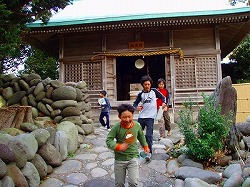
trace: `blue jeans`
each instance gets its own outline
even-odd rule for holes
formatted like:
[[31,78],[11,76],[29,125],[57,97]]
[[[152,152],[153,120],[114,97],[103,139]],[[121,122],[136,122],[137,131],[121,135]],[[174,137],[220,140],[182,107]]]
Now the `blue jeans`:
[[[110,127],[109,116],[109,112],[101,112],[100,115],[99,120],[102,126],[107,127],[108,130]],[[104,117],[106,118],[106,122],[105,124]]]
[[143,131],[144,130],[146,126],[146,136],[145,134],[146,140],[147,141],[150,151],[151,155],[152,154],[152,150],[153,138],[153,131],[154,119],[152,118],[138,118],[138,121],[142,127]]

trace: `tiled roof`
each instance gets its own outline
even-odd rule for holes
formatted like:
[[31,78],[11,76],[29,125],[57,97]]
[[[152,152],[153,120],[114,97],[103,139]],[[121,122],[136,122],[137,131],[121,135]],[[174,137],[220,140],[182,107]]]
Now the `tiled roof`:
[[89,24],[102,23],[107,23],[123,21],[145,20],[146,19],[159,19],[178,18],[193,17],[206,16],[227,15],[241,13],[249,13],[250,15],[250,7],[244,7],[240,8],[227,9],[215,10],[209,10],[189,12],[180,12],[166,13],[144,14],[127,15],[121,16],[114,16],[106,17],[100,18],[102,17],[90,18],[86,17],[86,18],[82,17],[81,19],[75,19],[71,17],[68,19],[51,19],[47,25],[42,26],[40,22],[35,22],[27,25],[28,27],[33,28],[38,28],[55,27],[81,25]]

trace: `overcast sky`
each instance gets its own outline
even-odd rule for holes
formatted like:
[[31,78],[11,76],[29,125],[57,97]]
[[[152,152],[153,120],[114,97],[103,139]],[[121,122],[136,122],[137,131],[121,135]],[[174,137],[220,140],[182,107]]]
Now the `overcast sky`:
[[111,17],[115,17],[123,15],[133,15],[161,13],[184,12],[194,11],[211,10],[228,9],[240,7],[245,6],[245,3],[238,3],[234,6],[229,5],[228,0],[74,0],[72,5],[67,6],[66,8],[55,15],[50,20],[56,21],[65,19],[69,20],[74,18],[74,20],[79,19],[86,18],[90,19],[92,18]]

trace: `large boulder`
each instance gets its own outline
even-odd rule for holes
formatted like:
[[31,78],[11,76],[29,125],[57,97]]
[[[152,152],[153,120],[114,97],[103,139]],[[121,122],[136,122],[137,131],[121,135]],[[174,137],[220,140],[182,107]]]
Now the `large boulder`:
[[5,100],[7,100],[11,98],[11,97],[14,93],[14,92],[12,87],[6,87],[8,88],[4,88],[2,92],[2,95]]
[[40,183],[40,177],[38,172],[36,168],[31,162],[27,162],[23,169],[21,170],[27,181],[29,185],[29,187],[38,187]]
[[2,178],[4,179],[0,180],[2,181],[2,186],[5,187],[5,186],[8,187],[15,187],[15,184],[13,180],[10,176],[6,176]]
[[216,107],[221,106],[221,114],[226,115],[230,112],[233,114],[232,119],[233,120],[232,124],[235,124],[236,119],[237,103],[237,93],[236,89],[232,86],[232,82],[230,76],[226,76],[228,77],[223,78],[218,84],[215,90],[211,96],[215,98],[216,102],[215,105]]
[[16,78],[16,75],[13,73],[9,74],[3,76],[5,77],[2,78],[4,82],[10,82],[11,80]]
[[94,128],[92,124],[81,124],[80,126],[83,130],[86,135],[88,135],[94,132]]
[[22,90],[27,91],[31,88],[30,87],[28,84],[29,83],[27,83],[23,80],[19,80],[19,84]]
[[9,106],[15,104],[20,104],[21,100],[26,94],[26,92],[24,91],[20,91],[15,93],[8,99],[7,104]]
[[33,134],[36,139],[37,142],[39,147],[40,147],[47,141],[50,136],[50,134],[47,130],[43,129],[38,129],[31,132],[31,134]]
[[59,131],[63,131],[67,134],[68,140],[68,152],[71,153],[75,153],[76,149],[77,151],[78,145],[78,131],[74,123],[73,123],[69,121],[65,121],[60,123],[59,124],[57,127],[58,132]]
[[81,114],[81,112],[78,108],[74,107],[67,107],[63,109],[60,115],[63,117],[78,116],[82,115]]
[[227,179],[223,186],[224,187],[232,187],[241,186],[241,185],[244,181],[244,180],[241,175],[237,174],[239,173],[233,173],[235,174],[231,175],[229,179]]
[[0,154],[0,159],[6,163],[7,164],[13,162],[15,162],[16,159],[14,151],[7,145],[3,144],[0,144],[0,151],[1,149]]
[[76,98],[77,93],[76,92],[75,88],[68,86],[63,86],[65,87],[60,87],[56,89],[52,92],[52,98],[54,101],[63,100],[75,100]]
[[189,167],[185,166],[184,167],[180,167],[176,172],[175,174],[176,178],[184,180],[184,179],[189,178],[197,178],[202,180],[210,184],[214,184],[220,181],[221,180],[221,176],[218,173],[210,171],[197,168],[193,167]]
[[40,149],[39,149],[37,153],[44,159],[46,163],[52,166],[56,167],[62,165],[62,159],[61,155],[57,149],[51,144],[49,143],[45,143],[45,145],[44,143]]
[[45,116],[50,116],[50,112],[47,108],[46,105],[45,105],[41,102],[39,102],[37,106],[38,110],[42,112]]
[[22,134],[15,137],[16,140],[20,141],[20,144],[23,144],[26,149],[25,148],[25,153],[27,160],[32,160],[35,155],[38,149],[38,142],[37,142],[35,137],[34,135],[30,133],[25,133],[27,134]]
[[31,161],[31,162],[36,168],[39,174],[40,178],[41,179],[45,178],[47,175],[47,169],[48,171],[47,165],[43,158],[38,154],[36,154],[32,160]]
[[29,83],[30,86],[35,86],[42,81],[40,80],[42,79],[32,79]]
[[237,123],[236,126],[239,131],[245,136],[249,136],[250,134],[250,122],[239,122],[241,123]]
[[8,147],[9,145],[13,151],[14,151],[16,159],[16,166],[19,168],[23,168],[26,164],[29,157],[30,159],[30,154],[26,144],[21,141],[20,141],[16,139],[9,141]]
[[74,107],[77,106],[77,101],[73,100],[59,100],[61,101],[56,101],[52,103],[51,107],[54,109],[64,109],[66,107],[70,107],[70,106]]
[[63,160],[67,160],[66,159],[68,155],[68,138],[67,134],[63,131],[58,131],[56,132],[55,141],[55,145],[56,149],[60,152],[61,155]]
[[27,182],[25,177],[19,168],[13,164],[9,165],[7,167],[7,173],[6,175],[10,177],[11,177],[15,184],[15,186],[22,187],[29,187],[29,186],[28,182]]
[[231,176],[231,175],[235,174],[242,175],[242,169],[240,164],[233,164],[229,165],[223,172],[222,175],[223,177],[230,178]]
[[31,123],[23,123],[20,125],[20,129],[26,132],[31,132],[38,129],[39,128],[35,125]]
[[41,92],[44,91],[44,86],[42,82],[39,82],[35,88],[33,93],[35,97],[36,96]]
[[80,116],[69,116],[71,117],[66,117],[61,120],[61,122],[65,121],[69,121],[75,124],[80,126],[82,124],[82,120],[81,120]]
[[27,82],[29,82],[34,79],[40,79],[41,81],[41,76],[37,74],[33,73],[29,74],[22,74],[21,77],[22,78]]
[[66,85],[62,82],[57,80],[52,80],[50,83],[52,87],[53,89],[53,87],[56,88],[62,87]]

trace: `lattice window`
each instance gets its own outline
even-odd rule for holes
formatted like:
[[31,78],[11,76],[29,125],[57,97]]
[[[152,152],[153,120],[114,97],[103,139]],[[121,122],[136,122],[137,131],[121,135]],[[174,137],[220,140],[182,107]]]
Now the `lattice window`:
[[83,79],[87,84],[89,88],[89,90],[98,90],[102,89],[102,69],[101,62],[88,62],[83,64]]
[[216,86],[217,82],[217,72],[216,57],[197,57],[196,60],[196,71],[197,87],[212,87]]
[[98,90],[102,89],[102,73],[101,62],[83,62],[85,63],[73,64],[65,64],[65,82],[74,82],[85,81],[88,86],[88,89],[91,90]]
[[216,57],[195,57],[193,58],[188,58],[180,59],[182,60],[177,59],[175,65],[175,71],[176,75],[175,86],[177,88],[201,88],[208,87],[210,88],[216,86],[217,82],[217,72]]
[[65,64],[65,82],[78,82],[82,80],[82,64]]
[[175,73],[176,75],[175,80],[175,84],[176,88],[186,88],[195,87],[196,83],[195,78],[195,62],[194,58],[183,58],[185,59],[178,60],[176,61],[175,66],[176,70]]

